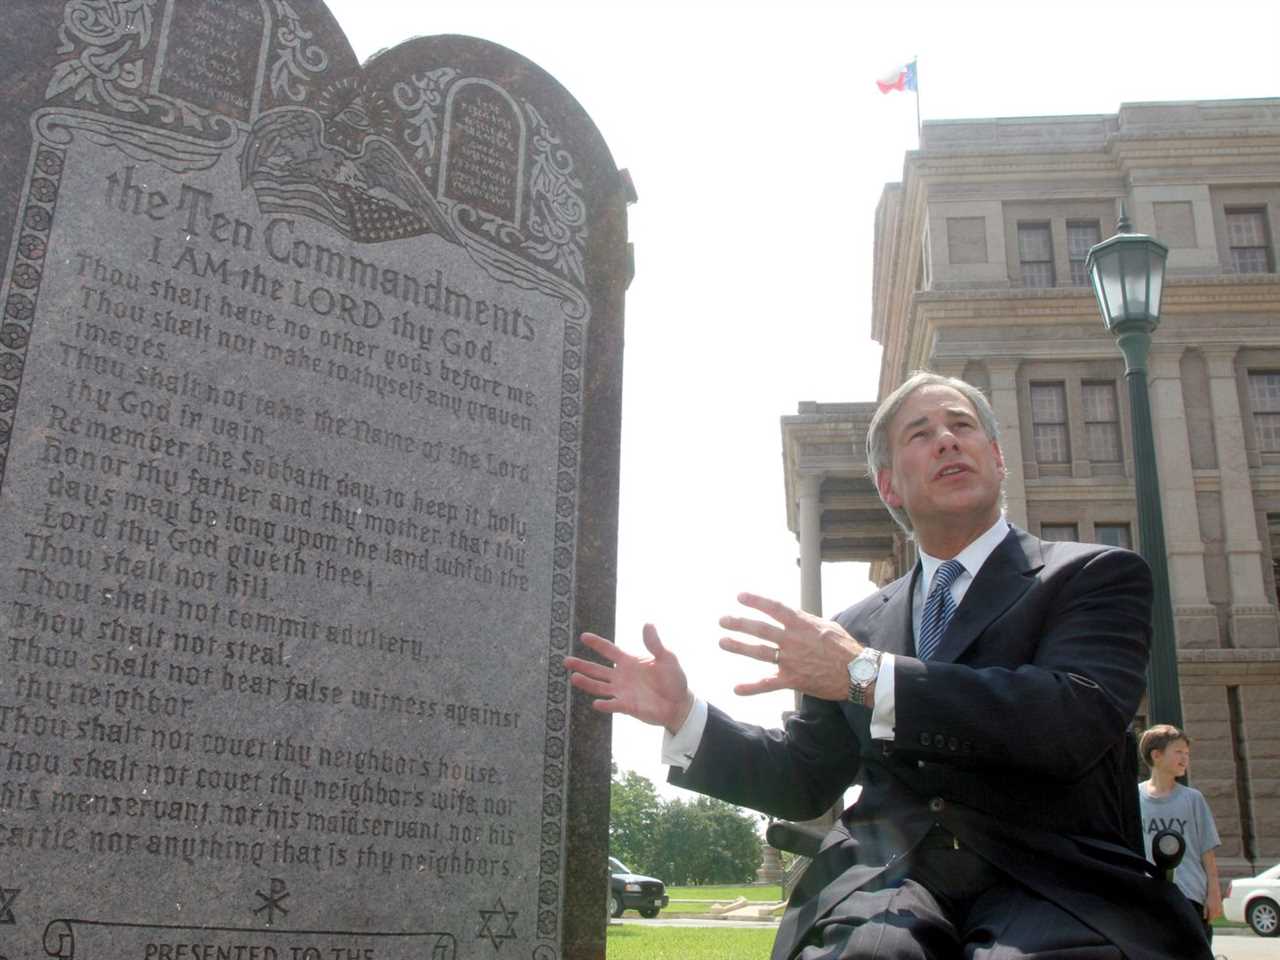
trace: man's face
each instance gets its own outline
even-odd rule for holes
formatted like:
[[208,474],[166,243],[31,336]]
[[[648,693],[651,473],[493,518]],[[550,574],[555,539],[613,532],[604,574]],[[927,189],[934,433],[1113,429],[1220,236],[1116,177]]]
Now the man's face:
[[1189,766],[1190,747],[1186,740],[1179,739],[1169,743],[1164,750],[1152,750],[1152,764],[1154,768],[1158,769],[1175,778],[1186,774]]
[[879,473],[876,481],[883,500],[891,506],[903,508],[927,548],[927,534],[945,529],[972,530],[975,536],[997,520],[1004,466],[999,444],[984,433],[973,406],[957,391],[944,385],[927,385],[911,393],[889,424],[890,466]]

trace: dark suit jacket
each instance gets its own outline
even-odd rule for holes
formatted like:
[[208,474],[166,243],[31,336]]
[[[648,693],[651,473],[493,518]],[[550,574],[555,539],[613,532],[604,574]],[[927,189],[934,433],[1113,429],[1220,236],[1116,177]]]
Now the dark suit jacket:
[[1144,560],[1129,551],[1088,544],[1043,541],[1014,528],[987,560],[970,586],[933,659],[915,659],[911,618],[914,571],[836,618],[860,642],[895,655],[895,739],[875,742],[869,736],[870,708],[806,697],[783,731],[742,725],[711,707],[704,739],[688,770],[671,769],[671,782],[789,820],[813,819],[828,810],[851,784],[861,784],[861,795],[840,817],[792,898],[775,944],[774,960],[789,958],[812,925],[843,899],[909,852],[935,822],[996,866],[1100,932],[1134,960],[1211,957],[1193,912],[1174,885],[1158,880],[1142,855],[1136,779],[1127,731],[1143,692],[1150,637],[1151,577]]

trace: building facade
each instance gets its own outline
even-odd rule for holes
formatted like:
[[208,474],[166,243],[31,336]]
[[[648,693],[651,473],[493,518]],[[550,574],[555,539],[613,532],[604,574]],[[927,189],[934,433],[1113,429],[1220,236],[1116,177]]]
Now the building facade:
[[[876,214],[872,335],[882,346],[880,397],[921,367],[963,378],[986,392],[1001,421],[1009,520],[1047,539],[1080,539],[1138,548],[1130,418],[1123,360],[1105,329],[1083,267],[1089,247],[1112,234],[1122,204],[1137,232],[1151,234],[1169,247],[1161,324],[1154,337],[1149,374],[1185,724],[1194,741],[1192,780],[1211,802],[1223,841],[1218,860],[1224,877],[1252,874],[1280,860],[1280,616],[1277,601],[1280,554],[1280,283],[1275,242],[1280,235],[1280,99],[1126,104],[1114,115],[925,122],[919,150],[907,154],[902,182],[886,185]],[[870,561],[874,581],[887,583],[915,562],[911,545],[893,525],[865,474],[864,437],[874,403],[805,403],[782,423],[788,521],[800,540],[803,606],[823,612],[818,573],[823,561]]]

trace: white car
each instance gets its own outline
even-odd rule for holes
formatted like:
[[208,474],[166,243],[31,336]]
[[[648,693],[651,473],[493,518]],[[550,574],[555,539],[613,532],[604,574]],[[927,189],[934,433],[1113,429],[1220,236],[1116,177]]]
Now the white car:
[[1223,902],[1224,916],[1230,922],[1246,922],[1259,936],[1274,937],[1280,934],[1280,863],[1252,878],[1234,879],[1230,881],[1227,895]]

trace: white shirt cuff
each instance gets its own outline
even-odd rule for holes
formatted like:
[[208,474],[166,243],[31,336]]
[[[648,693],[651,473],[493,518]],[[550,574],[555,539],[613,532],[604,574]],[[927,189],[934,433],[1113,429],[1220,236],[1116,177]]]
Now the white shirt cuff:
[[894,655],[885,653],[881,656],[875,688],[875,699],[870,721],[870,735],[872,739],[883,740],[893,740],[896,720],[894,688],[895,660]]
[[696,697],[693,706],[680,729],[674,735],[664,729],[663,745],[661,759],[663,764],[687,769],[691,764],[700,744],[706,726],[708,715],[707,703]]

